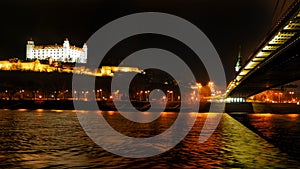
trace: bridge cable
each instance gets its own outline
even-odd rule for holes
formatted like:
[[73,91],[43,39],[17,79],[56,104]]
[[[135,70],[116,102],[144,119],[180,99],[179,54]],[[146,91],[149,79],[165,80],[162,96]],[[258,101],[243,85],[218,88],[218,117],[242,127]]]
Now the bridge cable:
[[272,15],[272,19],[270,27],[272,28],[274,24],[276,17],[276,12],[279,5],[279,1],[281,0],[277,0],[276,3],[276,4],[273,10]]
[[283,4],[282,5],[279,13],[279,17],[280,17],[286,4],[286,0],[284,0]]

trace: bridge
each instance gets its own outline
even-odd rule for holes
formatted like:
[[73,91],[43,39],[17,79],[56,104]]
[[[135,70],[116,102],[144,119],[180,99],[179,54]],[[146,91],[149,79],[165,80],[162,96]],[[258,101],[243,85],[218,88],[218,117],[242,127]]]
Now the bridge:
[[234,79],[229,84],[226,92],[224,96],[227,98],[240,98],[242,102],[244,99],[274,87],[286,84],[293,81],[300,80],[300,9],[300,4],[298,0],[287,10],[284,16],[269,33],[266,37],[250,55],[246,63],[237,73]]

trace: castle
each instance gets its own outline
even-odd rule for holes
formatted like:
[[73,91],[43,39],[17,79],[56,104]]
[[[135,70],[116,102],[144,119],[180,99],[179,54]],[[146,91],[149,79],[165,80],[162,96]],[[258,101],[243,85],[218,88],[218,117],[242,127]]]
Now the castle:
[[71,46],[68,39],[66,39],[63,44],[64,45],[56,45],[58,44],[52,45],[45,45],[35,46],[34,41],[30,39],[27,43],[26,48],[26,60],[32,60],[36,59],[41,60],[48,60],[64,62],[66,62],[87,63],[87,45],[85,44],[84,43],[83,48],[80,48],[75,46]]

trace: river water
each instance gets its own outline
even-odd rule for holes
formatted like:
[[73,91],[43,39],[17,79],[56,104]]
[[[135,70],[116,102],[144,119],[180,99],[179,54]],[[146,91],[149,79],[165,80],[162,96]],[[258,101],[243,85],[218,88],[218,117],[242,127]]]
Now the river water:
[[[127,158],[118,156],[105,151],[91,140],[82,129],[74,111],[44,110],[33,111],[25,110],[0,110],[0,168],[297,168],[300,164],[296,153],[300,146],[299,141],[300,117],[297,115],[233,115],[223,114],[221,121],[218,127],[210,138],[204,143],[198,142],[200,132],[207,115],[207,114],[198,114],[196,122],[194,126],[185,139],[184,139],[172,149],[160,155],[147,158]],[[132,124],[121,118],[119,112],[103,112],[103,114],[109,122],[122,132],[135,133],[134,137],[148,137],[162,132],[168,128],[176,117],[176,113],[164,113],[154,124],[137,127],[132,127]],[[252,129],[251,131],[241,123]],[[190,117],[190,112],[185,114]]]

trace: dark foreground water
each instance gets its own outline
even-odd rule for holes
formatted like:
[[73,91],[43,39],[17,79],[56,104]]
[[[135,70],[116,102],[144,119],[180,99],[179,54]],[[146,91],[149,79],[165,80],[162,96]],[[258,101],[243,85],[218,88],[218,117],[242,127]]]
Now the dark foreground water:
[[[253,132],[227,114],[224,114],[220,123],[217,129],[207,142],[200,144],[198,141],[198,137],[207,114],[198,114],[197,120],[193,128],[185,139],[175,147],[166,153],[154,157],[137,159],[127,158],[114,155],[104,150],[94,143],[83,131],[77,119],[76,113],[72,111],[27,111],[21,110],[17,111],[5,110],[0,110],[0,168],[100,168],[296,168],[300,165],[293,155],[281,147],[275,146],[257,134]],[[290,139],[289,144],[299,144],[297,139],[299,134],[299,117],[295,115],[272,115],[280,118],[267,118],[264,116],[252,116],[245,121],[256,125],[266,138],[276,137],[277,133],[291,133],[282,138],[280,138],[275,142],[285,143],[287,142],[280,139]],[[103,112],[104,116],[117,128],[122,132],[133,133],[138,137],[150,136],[164,131],[170,125],[176,117],[176,113],[164,113],[154,124],[137,127],[132,127],[132,123],[129,123],[120,117],[118,112]],[[193,113],[186,113],[186,116],[191,116]]]
[[243,124],[263,138],[277,147],[284,152],[288,153],[292,157],[298,161],[300,161],[300,114],[232,114],[230,115]]

